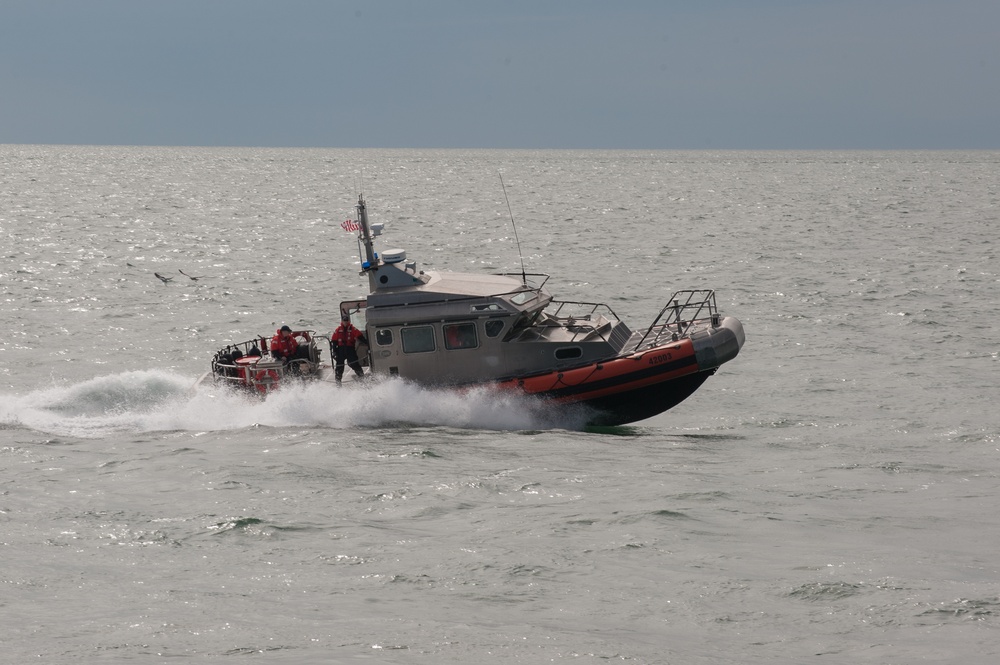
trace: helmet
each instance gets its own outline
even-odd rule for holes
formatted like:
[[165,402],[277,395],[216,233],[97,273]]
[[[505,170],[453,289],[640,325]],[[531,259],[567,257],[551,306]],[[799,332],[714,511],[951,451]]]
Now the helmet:
[[279,332],[292,332],[290,327],[286,325],[283,325],[279,330]]

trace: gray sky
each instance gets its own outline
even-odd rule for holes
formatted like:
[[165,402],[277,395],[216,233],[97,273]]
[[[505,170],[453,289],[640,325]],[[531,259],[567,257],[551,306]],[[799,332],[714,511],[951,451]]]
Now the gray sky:
[[0,143],[374,147],[823,149],[1000,148],[1000,0],[311,0],[0,0]]

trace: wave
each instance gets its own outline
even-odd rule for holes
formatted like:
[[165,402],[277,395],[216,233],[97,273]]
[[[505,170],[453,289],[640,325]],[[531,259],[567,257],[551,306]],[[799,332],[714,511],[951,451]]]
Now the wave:
[[128,372],[100,377],[70,385],[46,388],[21,395],[0,395],[0,429],[23,428],[55,435],[82,438],[102,438],[113,434],[167,431],[210,431],[239,430],[255,426],[344,428],[415,425],[494,430],[584,429],[587,411],[557,407],[526,396],[480,388],[464,391],[426,388],[400,379],[385,379],[361,386],[340,387],[326,383],[289,385],[263,399],[213,387],[193,388],[191,378],[158,370]]

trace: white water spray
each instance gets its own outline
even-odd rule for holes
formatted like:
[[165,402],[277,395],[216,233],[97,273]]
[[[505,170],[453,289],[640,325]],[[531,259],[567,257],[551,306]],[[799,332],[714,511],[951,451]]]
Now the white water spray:
[[0,401],[0,428],[24,428],[56,435],[83,438],[96,438],[125,433],[177,431],[214,431],[237,430],[255,426],[337,428],[417,425],[496,430],[581,429],[586,421],[586,411],[561,408],[557,409],[534,398],[482,388],[464,391],[425,388],[398,379],[386,380],[359,387],[340,387],[325,383],[289,385],[261,400],[243,393],[208,388],[193,390],[191,378],[152,369],[95,378],[76,384],[38,390],[22,395],[4,395]]

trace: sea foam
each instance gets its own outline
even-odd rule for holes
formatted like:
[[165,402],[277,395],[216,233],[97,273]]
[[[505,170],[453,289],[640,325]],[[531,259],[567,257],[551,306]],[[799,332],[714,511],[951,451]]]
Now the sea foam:
[[583,409],[559,408],[531,397],[485,388],[459,390],[427,388],[399,379],[376,380],[361,386],[338,386],[328,383],[291,384],[263,398],[214,386],[194,387],[191,378],[163,371],[148,370],[102,376],[71,385],[50,387],[19,395],[4,395],[0,409],[0,426],[8,428],[20,427],[52,434],[84,438],[99,438],[119,433],[140,432],[237,430],[255,426],[343,428],[401,425],[443,426],[489,430],[582,429],[588,414]]

